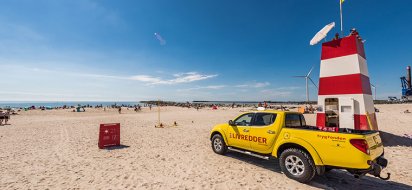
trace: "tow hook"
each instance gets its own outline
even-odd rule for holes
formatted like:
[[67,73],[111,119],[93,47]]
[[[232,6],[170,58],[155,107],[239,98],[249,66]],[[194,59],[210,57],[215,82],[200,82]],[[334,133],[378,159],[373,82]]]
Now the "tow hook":
[[383,180],[388,180],[390,179],[390,175],[392,174],[388,173],[387,172],[387,177],[382,177],[381,174],[383,167],[380,165],[376,163],[375,162],[372,166],[372,170],[368,173],[375,175],[374,176],[379,178]]
[[375,175],[374,176],[378,177],[383,180],[388,180],[390,179],[390,175],[392,174],[388,173],[387,172],[387,177],[382,177],[381,174],[382,169],[386,167],[388,164],[388,162],[383,156],[382,154],[381,156],[377,158],[376,163],[373,164],[374,172]]
[[380,175],[376,177],[378,177],[383,180],[389,180],[390,179],[390,175],[392,174],[388,173],[387,172],[387,177],[383,177]]

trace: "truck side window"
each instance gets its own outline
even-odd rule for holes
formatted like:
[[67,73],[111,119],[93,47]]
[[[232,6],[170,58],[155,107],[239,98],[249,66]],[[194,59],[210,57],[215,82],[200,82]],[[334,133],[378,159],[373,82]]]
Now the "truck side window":
[[265,126],[273,124],[276,119],[276,114],[270,113],[256,113],[255,115],[255,119],[252,125],[255,126]]
[[304,119],[303,115],[299,114],[286,114],[286,118],[285,123],[286,127],[295,128],[299,128],[306,125],[305,119]]
[[239,117],[234,121],[235,125],[242,126],[250,126],[252,119],[254,115],[253,113],[247,113],[249,114],[245,114]]

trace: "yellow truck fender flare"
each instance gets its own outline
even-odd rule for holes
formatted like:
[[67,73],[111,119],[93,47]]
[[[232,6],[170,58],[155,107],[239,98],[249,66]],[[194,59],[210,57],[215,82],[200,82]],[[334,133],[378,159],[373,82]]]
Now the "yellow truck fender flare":
[[304,140],[299,138],[289,138],[291,139],[284,140],[280,143],[277,144],[273,150],[272,155],[273,156],[277,158],[280,156],[281,152],[282,151],[288,148],[292,148],[293,147],[298,148],[302,148],[306,150],[309,153],[313,160],[315,164],[315,165],[320,166],[324,165],[320,157],[315,149],[311,144]]
[[228,142],[225,134],[221,128],[217,128],[219,129],[216,129],[212,131],[210,136],[210,140],[212,140],[212,137],[216,134],[218,133],[219,134],[222,136],[227,146],[227,142]]

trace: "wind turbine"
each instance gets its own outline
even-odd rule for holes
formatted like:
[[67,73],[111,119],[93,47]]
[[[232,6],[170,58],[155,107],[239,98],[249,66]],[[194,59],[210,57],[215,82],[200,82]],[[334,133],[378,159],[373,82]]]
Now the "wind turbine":
[[296,77],[301,78],[305,78],[306,84],[306,94],[307,102],[309,102],[309,93],[308,84],[308,80],[310,80],[315,87],[318,88],[316,84],[314,82],[310,77],[310,75],[314,67],[312,67],[308,73],[306,74],[308,75],[300,76],[293,76]]
[[371,83],[370,84],[373,89],[374,87],[374,100],[376,100],[376,86]]

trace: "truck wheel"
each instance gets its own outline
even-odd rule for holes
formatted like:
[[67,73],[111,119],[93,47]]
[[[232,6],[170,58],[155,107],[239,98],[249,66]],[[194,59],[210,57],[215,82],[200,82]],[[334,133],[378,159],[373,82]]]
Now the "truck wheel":
[[227,152],[227,147],[223,138],[220,134],[215,134],[212,138],[212,148],[215,153],[223,155]]
[[302,183],[306,183],[312,180],[316,173],[314,164],[309,154],[299,149],[294,148],[291,148],[284,150],[281,154],[279,162],[280,162],[280,166],[283,173],[288,177]]

